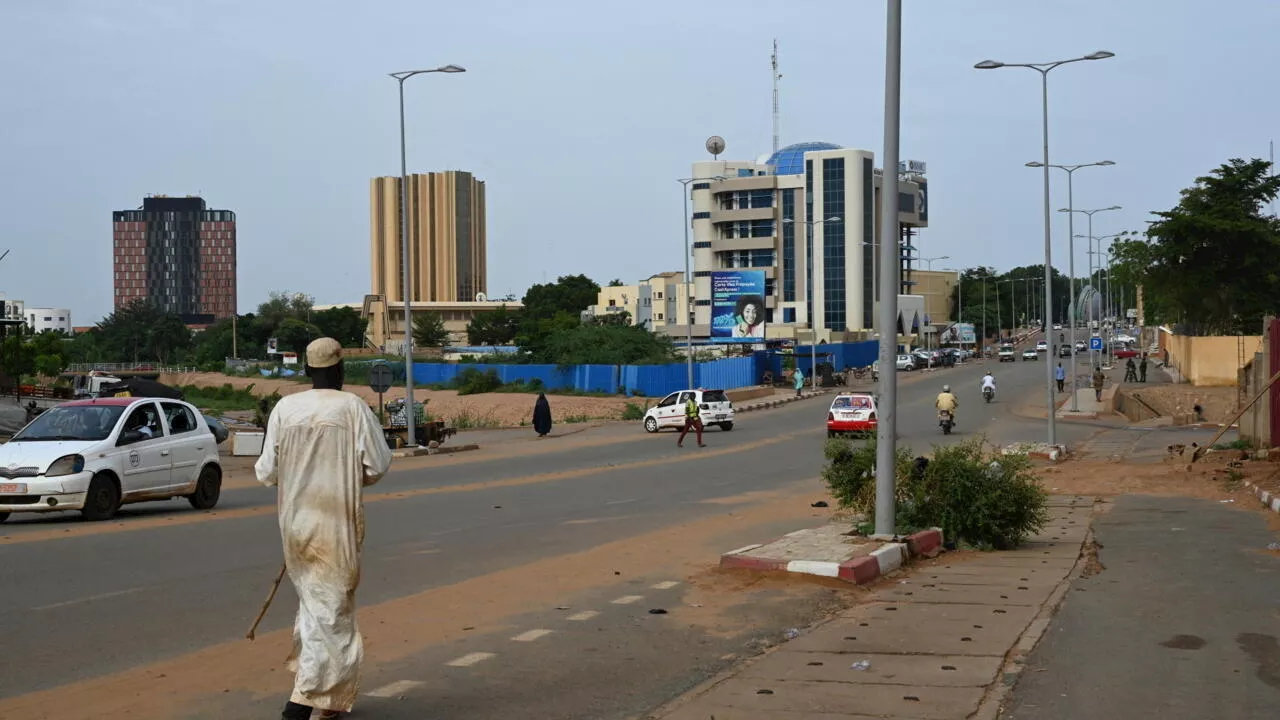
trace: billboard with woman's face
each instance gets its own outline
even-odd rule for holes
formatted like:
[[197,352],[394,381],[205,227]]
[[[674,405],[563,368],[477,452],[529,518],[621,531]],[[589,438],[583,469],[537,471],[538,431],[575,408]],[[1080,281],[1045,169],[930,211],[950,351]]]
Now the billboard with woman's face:
[[764,341],[766,333],[765,274],[764,270],[728,270],[711,272],[711,341],[721,343],[759,343]]

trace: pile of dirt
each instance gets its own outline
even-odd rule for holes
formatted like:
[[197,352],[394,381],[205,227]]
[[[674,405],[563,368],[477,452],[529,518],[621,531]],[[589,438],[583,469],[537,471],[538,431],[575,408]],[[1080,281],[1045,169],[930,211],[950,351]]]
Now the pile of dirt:
[[1153,384],[1126,387],[1126,392],[1139,398],[1164,416],[1169,417],[1192,412],[1196,405],[1201,405],[1205,422],[1226,423],[1238,409],[1238,389],[1234,387],[1197,387],[1186,384]]
[[1253,496],[1246,491],[1243,480],[1266,484],[1280,477],[1280,463],[1240,459],[1248,453],[1237,451],[1211,452],[1195,463],[1190,463],[1191,451],[1188,447],[1183,455],[1173,454],[1162,462],[1149,464],[1126,464],[1086,460],[1072,461],[1040,470],[1041,485],[1051,494],[1108,497],[1129,494],[1142,494],[1168,496],[1182,496],[1240,503]]
[[[444,419],[452,425],[474,428],[516,427],[530,424],[536,395],[524,393],[491,393],[462,396],[451,390],[430,390],[415,388],[415,400],[427,403],[427,411],[431,416]],[[162,374],[160,382],[173,386],[193,385],[203,387],[219,387],[228,384],[236,388],[251,388],[254,394],[261,396],[276,392],[286,395],[307,390],[309,385],[295,380],[272,378],[237,377],[216,373]],[[628,400],[620,397],[594,397],[548,395],[554,423],[620,419]],[[378,396],[369,386],[349,385],[344,389],[359,396],[372,406],[377,404]],[[383,396],[385,401],[404,397],[402,389],[394,388]],[[643,407],[644,399],[635,401]]]

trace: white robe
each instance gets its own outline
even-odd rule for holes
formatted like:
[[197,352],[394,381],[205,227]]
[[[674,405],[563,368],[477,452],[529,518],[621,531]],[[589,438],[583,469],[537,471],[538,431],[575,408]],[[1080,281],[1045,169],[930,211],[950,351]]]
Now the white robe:
[[278,511],[286,568],[300,600],[294,628],[293,648],[286,664],[296,675],[291,701],[319,709],[350,711],[359,689],[363,644],[355,619],[355,591],[360,581],[360,550],[364,534],[362,487],[376,483],[388,470],[392,456],[375,416],[359,397],[342,391],[312,390],[281,398],[269,418],[262,454],[255,467],[258,480],[268,486],[278,485]]

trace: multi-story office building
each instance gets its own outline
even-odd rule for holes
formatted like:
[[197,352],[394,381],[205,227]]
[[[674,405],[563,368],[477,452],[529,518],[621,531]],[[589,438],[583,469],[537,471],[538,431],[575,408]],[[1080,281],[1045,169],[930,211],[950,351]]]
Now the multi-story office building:
[[[414,302],[472,302],[485,293],[487,284],[485,198],[485,184],[466,171],[447,172],[408,175],[408,218],[411,279],[409,299]],[[401,177],[375,177],[371,182],[370,204],[371,230],[371,294],[382,296],[389,304],[404,302],[400,211],[401,195]]]
[[[706,161],[694,163],[691,191],[695,304],[693,336],[707,339],[711,320],[711,275],[719,269],[762,269],[765,275],[766,318],[771,336],[796,337],[796,329],[816,329],[822,339],[838,340],[874,328],[881,243],[877,219],[882,178],[871,152],[824,143],[798,143],[755,161]],[[911,259],[906,240],[918,228],[927,226],[927,186],[921,173],[902,173],[898,182],[898,209],[904,237],[891,239],[891,253]],[[902,288],[901,270],[891,281]],[[676,335],[684,329],[668,327],[667,331]]]
[[587,314],[594,317],[604,317],[625,312],[629,315],[629,323],[659,332],[668,325],[684,325],[680,318],[681,308],[689,308],[689,285],[684,282],[684,272],[670,271],[655,275],[634,285],[603,286],[598,293],[597,304],[587,310]]
[[208,209],[204,200],[197,196],[175,197],[159,195],[146,197],[140,209],[113,211],[114,259],[114,307],[120,308],[140,299],[164,311],[177,314],[187,323],[206,323],[236,314],[236,224],[234,211]]

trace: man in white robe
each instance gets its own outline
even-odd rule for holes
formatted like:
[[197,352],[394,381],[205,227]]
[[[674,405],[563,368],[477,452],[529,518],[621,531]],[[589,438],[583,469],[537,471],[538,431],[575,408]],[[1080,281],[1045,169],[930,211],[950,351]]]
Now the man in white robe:
[[363,650],[355,616],[355,592],[360,580],[360,554],[364,533],[362,488],[378,481],[388,470],[392,456],[375,415],[359,397],[342,391],[343,371],[340,343],[330,338],[320,338],[306,348],[306,367],[314,389],[281,398],[269,418],[261,457],[255,467],[258,480],[268,486],[278,486],[278,514],[287,572],[300,600],[293,633],[293,648],[286,664],[295,674],[295,685],[282,719],[333,718],[352,709],[358,691]]

